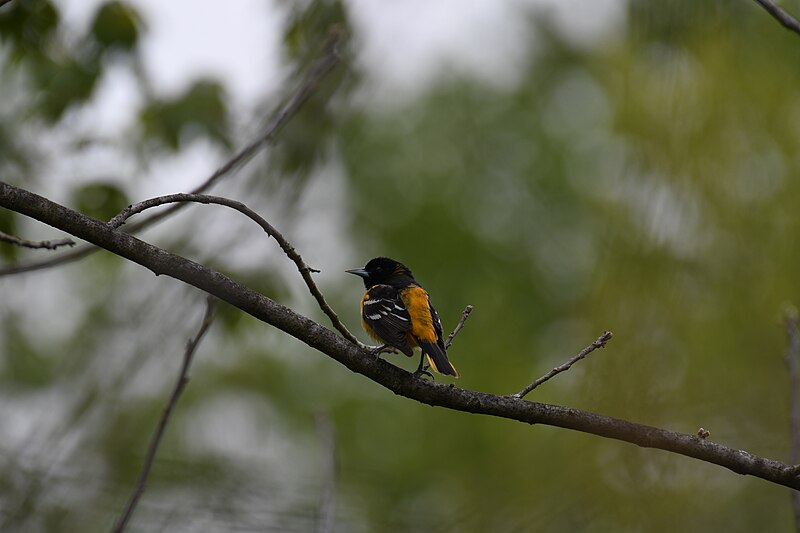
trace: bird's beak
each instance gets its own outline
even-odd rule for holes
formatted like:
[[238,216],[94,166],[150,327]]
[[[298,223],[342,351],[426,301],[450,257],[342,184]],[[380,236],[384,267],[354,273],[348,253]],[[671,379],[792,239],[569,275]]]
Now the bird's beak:
[[363,278],[368,278],[369,274],[366,270],[362,268],[360,268],[356,269],[346,270],[345,272],[353,274]]

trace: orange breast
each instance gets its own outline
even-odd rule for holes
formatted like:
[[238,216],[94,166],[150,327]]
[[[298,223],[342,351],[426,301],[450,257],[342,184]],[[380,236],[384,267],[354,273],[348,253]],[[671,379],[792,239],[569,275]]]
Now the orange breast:
[[414,346],[418,345],[417,340],[424,342],[436,342],[437,338],[436,332],[433,325],[433,319],[430,307],[428,293],[420,287],[409,287],[400,291],[400,295],[403,302],[411,317],[411,329],[408,335],[410,343]]

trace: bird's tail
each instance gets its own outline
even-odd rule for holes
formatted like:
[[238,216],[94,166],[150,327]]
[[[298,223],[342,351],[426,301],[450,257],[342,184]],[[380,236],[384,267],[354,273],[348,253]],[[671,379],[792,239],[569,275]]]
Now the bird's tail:
[[426,355],[429,363],[434,370],[441,374],[454,376],[454,377],[458,378],[459,374],[448,358],[445,349],[437,343],[433,343],[419,342],[419,346]]

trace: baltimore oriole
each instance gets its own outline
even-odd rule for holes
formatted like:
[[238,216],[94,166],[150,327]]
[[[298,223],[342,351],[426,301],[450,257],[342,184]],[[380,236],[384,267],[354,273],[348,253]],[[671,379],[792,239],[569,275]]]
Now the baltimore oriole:
[[428,293],[414,278],[410,269],[398,261],[384,257],[378,257],[369,261],[363,269],[354,269],[346,271],[363,278],[366,291],[361,301],[361,315],[363,327],[369,336],[376,340],[399,350],[409,357],[413,356],[413,347],[420,347],[422,354],[416,374],[427,373],[424,364],[426,355],[432,369],[440,373],[459,377],[458,372],[448,359],[442,335],[442,326],[438,315],[431,303]]

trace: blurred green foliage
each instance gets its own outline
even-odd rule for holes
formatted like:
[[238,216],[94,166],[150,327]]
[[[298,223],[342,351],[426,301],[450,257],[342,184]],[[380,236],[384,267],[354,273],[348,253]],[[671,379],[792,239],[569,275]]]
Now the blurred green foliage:
[[80,104],[88,100],[94,89],[98,76],[98,65],[92,62],[88,63],[68,59],[64,61],[44,61],[35,67],[34,74],[36,82],[41,91],[42,100],[38,110],[44,118],[52,122],[57,121],[70,106]]
[[[337,136],[339,114],[342,102],[335,97],[348,94],[355,87],[356,79],[352,70],[337,69],[326,77],[315,91],[314,97],[305,103],[302,109],[281,131],[281,142],[275,146],[270,155],[269,169],[281,176],[293,180],[299,192],[317,165],[325,163],[326,158],[330,157],[330,139]],[[318,62],[322,52],[328,48],[335,38],[342,53],[346,58],[348,45],[346,8],[340,0],[309,2],[306,9],[298,9],[295,2],[285,2],[291,9],[284,36],[285,49],[295,68],[290,82],[297,85],[308,75],[308,71]]]
[[114,1],[102,5],[96,14],[91,26],[91,32],[97,42],[105,49],[114,49],[129,50],[135,47],[138,41],[140,32],[141,18],[127,3]]
[[2,376],[0,376],[6,388],[15,388],[38,387],[51,385],[53,378],[53,367],[52,362],[42,356],[25,335],[22,334],[19,328],[19,321],[11,319],[4,322],[2,339],[4,343],[2,352],[7,355],[4,359],[5,367]]
[[171,150],[178,150],[183,143],[187,144],[198,137],[206,137],[229,148],[227,128],[227,114],[224,97],[224,89],[219,83],[208,80],[200,80],[195,83],[182,94],[172,99],[155,101],[143,109],[141,119],[146,137],[159,140]]
[[38,59],[45,53],[45,49],[50,43],[60,24],[60,14],[52,2],[46,1],[36,2],[12,2],[0,11],[0,37],[4,45],[10,46],[14,53],[14,58],[20,60]]
[[10,56],[4,67],[8,74],[14,69],[21,68],[31,75],[32,84],[30,88],[36,96],[30,99],[31,108],[27,110],[50,122],[57,122],[68,109],[88,101],[92,95],[103,68],[101,62],[102,52],[108,50],[130,51],[135,47],[139,33],[140,18],[136,12],[122,2],[110,2],[100,6],[87,36],[82,45],[68,49],[60,32],[61,17],[55,4],[48,1],[11,2],[0,11],[0,41],[10,50]]
[[[0,210],[0,231],[7,234],[14,235],[16,228],[16,218],[13,213],[7,210]],[[17,256],[18,248],[14,246],[2,246],[0,249],[0,256],[7,260],[12,260]]]
[[[465,76],[444,76],[419,97],[381,106],[369,101],[370,92],[381,91],[354,59],[323,83],[247,181],[247,204],[264,212],[322,274],[334,309],[356,330],[360,284],[329,265],[361,266],[372,256],[387,255],[406,262],[429,291],[448,331],[468,303],[476,308],[450,352],[462,376],[458,386],[502,394],[516,392],[609,329],[616,335],[607,348],[535,391],[528,399],[562,404],[693,434],[702,425],[720,442],[775,459],[788,459],[788,392],[781,318],[787,302],[798,302],[800,211],[800,128],[800,37],[786,31],[749,1],[714,5],[683,1],[657,3],[630,0],[623,27],[601,43],[579,44],[546,17],[527,14],[536,43],[515,85],[501,89]],[[212,337],[202,346],[133,528],[307,530],[314,527],[328,474],[316,417],[329,417],[336,431],[336,531],[790,531],[793,523],[787,490],[693,460],[581,434],[434,409],[395,396],[274,330],[221,304]],[[202,298],[184,287],[99,256],[63,268],[63,283],[40,274],[0,279],[2,401],[9,415],[0,440],[0,525],[33,531],[107,529],[133,486],[144,450],[180,363],[184,341],[196,327]],[[14,2],[0,9],[0,42],[9,50],[1,69],[31,73],[26,110],[0,126],[0,149],[23,122],[59,123],[67,111],[89,101],[108,64],[106,49],[135,56],[147,22],[124,2],[101,5],[79,47],[64,46],[59,10],[48,2]],[[183,151],[199,138],[229,149],[235,124],[224,83],[200,79],[178,96],[145,95],[132,148],[153,155]],[[190,227],[173,226],[169,245],[327,323],[272,248],[235,227],[218,238],[209,235],[226,221],[209,217]],[[345,54],[358,54],[359,38],[344,2],[290,2],[284,40],[296,83],[322,51],[330,27],[351,35]],[[105,220],[130,202],[136,187],[108,179],[73,186],[70,205]],[[330,166],[342,174],[343,202],[330,194],[299,211],[297,200],[319,183],[331,183]],[[42,330],[17,293],[65,311]],[[18,177],[24,161],[35,167],[36,145],[18,148],[16,161],[0,156],[0,170]],[[334,204],[346,231],[341,241],[328,248],[325,213]],[[276,263],[241,266],[227,256],[242,248],[256,256],[266,247]],[[53,422],[39,393],[56,395],[68,414]],[[0,211],[0,229],[14,234],[22,224]],[[42,427],[28,434],[16,427],[30,416]],[[19,261],[23,253],[0,243],[2,257]],[[386,354],[392,362],[412,370],[417,361]]]
[[110,183],[98,182],[87,184],[82,186],[73,191],[73,196],[72,203],[75,207],[75,209],[87,215],[100,220],[108,220],[112,218],[130,204],[125,192],[118,187]]

